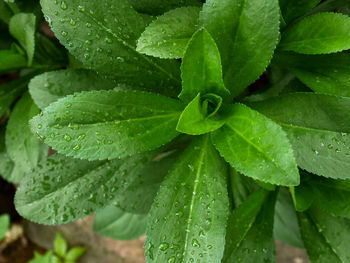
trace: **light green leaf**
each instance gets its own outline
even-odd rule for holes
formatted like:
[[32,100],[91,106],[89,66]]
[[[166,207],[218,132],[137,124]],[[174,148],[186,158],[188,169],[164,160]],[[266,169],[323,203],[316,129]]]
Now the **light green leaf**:
[[205,262],[220,263],[223,253],[226,223],[229,203],[227,193],[227,172],[225,164],[211,144],[208,136],[197,138],[187,149],[178,162],[170,172],[162,185],[151,210],[149,226],[147,230],[146,253],[148,262],[190,262],[193,258],[198,262]]
[[[225,124],[225,116],[218,113],[213,116],[208,116],[209,114],[203,108],[203,103],[211,103],[203,99],[205,101],[203,102],[199,93],[187,106],[181,115],[177,125],[176,130],[180,132],[192,135],[199,135],[207,133],[215,130],[219,128]],[[220,99],[219,105],[214,105],[220,108],[222,101],[221,97],[215,96]]]
[[300,79],[306,85],[316,92],[319,93],[350,97],[350,77],[349,79],[350,71],[349,67],[350,61],[350,53],[341,53],[325,55],[300,55],[293,53],[276,53],[273,63],[275,63],[279,66],[287,69]]
[[208,0],[203,6],[203,10],[200,15],[200,25],[203,25],[213,37],[220,51],[223,66],[224,80],[226,87],[231,91],[232,97],[240,94],[247,86],[255,81],[263,73],[272,57],[275,48],[279,37],[279,24],[280,14],[277,0]]
[[219,51],[213,39],[205,28],[200,28],[193,36],[188,45],[181,65],[182,89],[180,96],[179,94],[180,99],[187,103],[194,99],[200,92],[203,96],[207,93],[213,93],[226,98],[230,93],[225,87],[223,80],[220,55]]
[[276,204],[274,220],[274,233],[275,239],[279,240],[285,243],[295,247],[304,248],[304,245],[302,240],[298,222],[298,220],[293,201],[290,194],[286,188],[280,188],[279,191]]
[[297,18],[302,16],[304,15],[319,4],[321,0],[279,0],[280,6],[282,13],[284,21],[288,24]]
[[110,90],[118,87],[118,84],[112,80],[103,78],[93,71],[82,69],[68,69],[59,71],[47,72],[37,76],[30,81],[29,86],[29,91],[33,99],[38,106],[42,110],[54,102],[61,98],[81,91],[102,90]]
[[348,201],[350,198],[350,180],[336,180],[321,178],[313,178],[312,183],[313,191],[315,196],[314,200],[314,204],[323,210],[334,215],[342,217],[350,218],[350,206]]
[[4,214],[0,216],[0,241],[5,238],[6,235],[9,229],[10,223],[10,218],[8,214]]
[[293,26],[283,34],[279,47],[280,50],[292,51],[304,54],[325,54],[338,52],[344,50],[350,49],[350,17],[339,13],[319,13],[305,18]]
[[172,9],[183,6],[198,6],[202,3],[201,2],[200,0],[166,0],[168,1],[160,0],[129,0],[134,8],[138,11],[142,13],[146,13],[152,15],[160,15]]
[[103,209],[97,212],[94,223],[94,231],[103,236],[111,238],[118,240],[130,240],[135,239],[145,234],[146,230],[147,220],[147,215],[143,214],[139,215],[125,212],[114,206],[108,206]]
[[[34,103],[27,92],[16,105],[14,108],[7,125],[6,132],[6,148],[9,156],[21,173],[22,176],[36,166],[39,161],[46,159],[48,152],[48,147],[42,144],[38,138],[30,131],[29,120],[34,116],[39,113],[39,110]],[[17,178],[11,177],[11,181],[17,183],[21,181],[21,177]]]
[[176,124],[183,107],[182,103],[170,98],[155,94],[137,91],[93,91],[91,92],[83,92],[68,96],[52,104],[44,110],[43,115],[39,115],[32,119],[31,124],[32,130],[38,134],[48,145],[59,152],[69,156],[91,160],[121,158],[142,152],[154,149],[170,141],[178,135],[176,131]]
[[137,47],[137,51],[151,56],[163,58],[182,58],[188,42],[195,31],[198,24],[198,21],[200,9],[199,7],[182,7],[170,11],[159,17],[155,20],[147,27],[138,40]]
[[292,186],[299,184],[299,176],[297,166],[293,154],[292,147],[289,142],[286,135],[280,126],[264,116],[242,104],[235,104],[231,106],[232,115],[228,119],[225,125],[221,128],[212,133],[212,141],[221,154],[236,170],[245,175],[264,182],[280,185]]
[[177,88],[180,86],[178,61],[167,61],[149,57],[139,53],[136,50],[136,41],[144,30],[147,25],[142,16],[135,11],[131,6],[128,0],[120,0],[116,1],[112,0],[91,1],[77,0],[63,1],[42,0],[41,3],[43,11],[56,36],[65,47],[86,66],[112,78],[117,79],[121,83],[125,83],[135,86],[143,86],[150,90],[163,92],[166,88],[169,95],[176,95],[178,91]]
[[80,258],[86,251],[87,249],[84,247],[75,247],[71,249],[70,249],[66,255],[65,257],[67,262],[65,263],[74,262]]
[[[239,261],[247,263],[256,263],[275,262],[275,250],[273,236],[273,228],[274,210],[276,198],[276,193],[270,193],[266,199],[266,193],[261,190],[247,199],[245,202],[232,213],[228,223],[225,252],[222,263],[227,263]],[[260,200],[256,198],[260,196]]]
[[295,93],[281,96],[260,102],[249,103],[249,105],[263,114],[269,117],[281,125],[288,135],[289,140],[291,141],[298,164],[301,168],[313,173],[327,177],[343,179],[349,178],[348,169],[350,169],[349,157],[350,153],[350,98],[310,93]]
[[62,236],[61,234],[57,232],[56,235],[54,242],[54,250],[57,255],[61,257],[64,257],[67,251],[68,245],[66,241]]
[[34,251],[34,258],[30,261],[27,263],[53,263],[52,261],[54,256],[52,251],[45,252],[47,253],[43,255],[39,253],[36,251]]
[[30,80],[35,74],[36,73],[33,73],[5,83],[0,85],[0,116],[3,116],[18,96],[23,93],[23,92],[26,88],[28,83]]
[[12,36],[18,40],[24,47],[27,53],[28,61],[28,66],[31,66],[33,60],[35,49],[35,38],[36,22],[36,18],[34,14],[30,13],[18,13],[11,18],[9,24],[9,30]]
[[1,60],[0,67],[0,72],[1,74],[15,71],[19,69],[24,68],[27,66],[27,62],[26,57],[22,54],[21,54],[15,49],[13,48],[9,50],[0,50],[0,62]]
[[50,157],[47,161],[42,163],[25,177],[20,186],[16,194],[15,201],[17,211],[24,217],[30,220],[41,224],[54,225],[67,223],[87,216],[113,202],[119,194],[123,195],[128,188],[133,184],[136,178],[140,178],[150,169],[149,164],[158,154],[154,152],[149,152],[122,159],[117,159],[110,161],[98,161],[92,162],[70,158],[57,154]]

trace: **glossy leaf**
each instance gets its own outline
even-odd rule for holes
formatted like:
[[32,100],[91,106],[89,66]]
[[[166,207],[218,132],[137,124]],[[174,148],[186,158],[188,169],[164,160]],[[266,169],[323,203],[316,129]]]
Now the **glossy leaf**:
[[29,86],[29,91],[33,99],[38,106],[42,110],[54,102],[61,98],[81,91],[104,90],[109,90],[119,87],[115,81],[101,77],[93,71],[82,69],[68,69],[59,71],[47,72],[37,76],[30,81]]
[[223,157],[238,171],[245,175],[264,182],[280,185],[285,185],[290,186],[299,184],[299,176],[291,145],[288,140],[286,135],[280,126],[264,116],[242,104],[233,104],[231,110],[232,114],[228,119],[224,126],[212,134],[212,140],[215,146]]
[[313,180],[312,183],[314,195],[315,195],[314,202],[316,206],[325,211],[334,215],[342,217],[350,218],[350,206],[348,201],[350,197],[350,180],[334,180],[330,179],[318,178],[318,180]]
[[182,90],[179,96],[180,99],[187,103],[194,99],[197,94],[200,93],[204,95],[207,93],[213,93],[222,97],[227,97],[230,93],[225,87],[223,80],[220,55],[219,51],[213,39],[205,28],[201,28],[194,34],[187,47],[181,66],[182,86]]
[[348,156],[350,155],[350,137],[349,133],[350,127],[350,100],[349,98],[309,93],[295,93],[281,96],[261,102],[249,103],[249,105],[263,114],[269,117],[281,125],[288,135],[289,140],[291,141],[298,164],[301,168],[313,173],[327,177],[343,179],[349,178],[348,169],[350,169]]
[[35,38],[36,22],[36,18],[34,14],[18,13],[11,18],[9,24],[9,30],[12,36],[18,40],[24,47],[27,53],[28,61],[28,67],[32,64],[33,59],[35,50]]
[[226,87],[231,91],[232,97],[240,94],[247,86],[255,81],[263,73],[272,57],[275,48],[279,37],[279,22],[280,16],[278,2],[277,0],[208,0],[203,6],[203,10],[200,15],[200,25],[202,25],[207,29],[214,39],[220,50]]
[[303,248],[304,246],[301,236],[298,220],[293,201],[290,194],[286,188],[280,188],[279,191],[276,204],[274,220],[274,233],[275,239],[279,240],[283,242],[292,246]]
[[118,195],[123,193],[132,183],[136,178],[140,178],[148,167],[149,163],[157,154],[153,152],[147,152],[147,153],[136,155],[122,159],[116,159],[112,161],[98,161],[92,162],[65,157],[58,154],[50,157],[46,162],[42,162],[39,166],[26,176],[16,194],[15,202],[17,211],[24,217],[30,220],[41,224],[56,225],[70,222],[87,216],[113,202]]
[[165,1],[161,0],[129,0],[134,8],[138,11],[142,13],[146,13],[152,15],[160,15],[172,9],[177,8],[183,6],[198,6],[202,3],[201,2],[200,0],[169,0]]
[[[21,173],[22,176],[36,166],[38,162],[45,159],[48,153],[48,147],[42,144],[38,138],[30,131],[29,120],[34,116],[40,112],[30,97],[28,93],[21,98],[14,108],[7,125],[6,132],[6,148],[9,156]],[[11,175],[11,181],[17,183],[21,181],[22,177],[15,178]]]
[[350,17],[339,13],[319,13],[305,18],[296,24],[283,34],[279,45],[279,49],[289,51],[305,54],[325,54],[338,52],[344,50],[350,49]]
[[346,53],[341,53],[325,55],[300,55],[293,53],[281,54],[275,55],[274,62],[280,66],[287,69],[300,79],[306,85],[316,92],[319,93],[350,97],[350,80],[349,78],[350,70],[348,66],[350,62],[350,54]]
[[137,47],[137,51],[151,56],[163,58],[182,58],[188,42],[195,31],[197,27],[200,9],[199,7],[182,7],[170,11],[159,17],[155,20],[147,27],[138,40]]
[[68,96],[51,105],[45,109],[43,115],[39,115],[32,119],[31,124],[32,130],[38,134],[48,145],[59,152],[69,156],[91,160],[121,158],[142,152],[154,149],[170,141],[178,135],[176,131],[176,124],[183,106],[179,101],[159,95],[137,91],[91,91]]
[[94,223],[94,231],[103,236],[111,238],[118,240],[130,240],[135,239],[145,234],[147,222],[147,215],[142,214],[140,215],[135,214],[127,213],[114,206],[108,206],[97,212]]
[[288,24],[297,18],[302,16],[304,15],[319,4],[321,0],[279,0],[280,6],[284,21]]
[[201,97],[199,93],[187,106],[181,115],[178,123],[176,129],[180,132],[192,135],[199,135],[207,133],[216,130],[225,124],[225,114],[223,115],[217,114],[213,116],[209,117],[203,111]]
[[228,212],[228,201],[226,179],[227,173],[225,164],[211,144],[207,135],[196,139],[186,150],[163,183],[150,212],[150,222],[147,231],[146,251],[147,262],[190,262],[194,258],[198,262],[213,262],[220,263],[223,253],[226,223]]
[[[237,210],[232,213],[228,223],[225,252],[223,260],[223,263],[226,263],[238,261],[250,263],[274,262],[275,246],[274,248],[273,231],[274,207],[275,207],[276,195],[275,193],[269,194],[266,199],[266,193],[258,193],[252,195],[252,198],[248,198]],[[255,198],[260,196],[260,200]],[[238,223],[240,225],[233,225]]]
[[0,241],[2,241],[5,237],[9,229],[10,225],[10,218],[8,214],[2,214],[0,217]]
[[42,0],[41,3],[44,13],[56,36],[65,47],[86,66],[112,78],[118,79],[119,82],[123,82],[135,86],[143,86],[154,91],[163,91],[167,89],[169,95],[176,95],[177,91],[176,87],[180,85],[178,66],[178,61],[167,61],[148,57],[136,52],[136,42],[146,26],[147,25],[142,16],[135,11],[131,6],[128,0],[120,0],[116,2],[112,0],[93,1],[73,0],[61,2],[61,1]]

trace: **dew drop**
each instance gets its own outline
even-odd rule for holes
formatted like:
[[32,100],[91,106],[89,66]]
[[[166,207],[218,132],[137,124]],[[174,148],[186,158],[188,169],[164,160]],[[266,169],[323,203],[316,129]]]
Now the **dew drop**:
[[165,251],[169,248],[169,244],[166,242],[162,242],[159,247],[159,248],[161,251]]
[[68,7],[66,1],[62,1],[61,4],[61,9],[63,10],[67,10]]

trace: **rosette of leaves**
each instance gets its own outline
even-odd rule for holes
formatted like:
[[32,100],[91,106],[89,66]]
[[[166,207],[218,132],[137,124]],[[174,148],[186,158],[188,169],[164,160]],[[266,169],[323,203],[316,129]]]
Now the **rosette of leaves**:
[[[31,80],[29,92],[42,112],[30,121],[30,127],[44,142],[58,153],[43,161],[23,179],[16,195],[16,207],[20,214],[32,221],[43,224],[64,224],[97,212],[95,228],[99,233],[115,238],[128,239],[147,233],[146,250],[147,262],[275,262],[274,237],[294,245],[306,248],[312,262],[349,262],[350,253],[346,246],[349,235],[349,207],[346,201],[349,193],[350,123],[349,73],[350,19],[347,14],[348,1],[298,1],[297,5],[289,1],[265,0],[208,0],[203,4],[199,1],[162,1],[161,7],[154,1],[105,0],[99,1],[69,0],[61,1],[41,0],[42,10],[56,36],[72,55],[82,62],[85,69],[70,69],[42,74]],[[268,79],[262,86],[255,82],[259,79]]]

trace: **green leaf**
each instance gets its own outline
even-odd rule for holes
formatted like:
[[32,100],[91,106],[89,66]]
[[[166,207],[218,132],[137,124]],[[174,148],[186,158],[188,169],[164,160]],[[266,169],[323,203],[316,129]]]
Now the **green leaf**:
[[117,83],[112,80],[103,78],[93,71],[84,69],[68,69],[59,71],[47,72],[37,76],[30,81],[29,86],[29,91],[33,99],[38,106],[42,110],[59,99],[68,95],[83,91],[102,90],[110,90],[118,87]]
[[0,62],[1,60],[0,69],[0,73],[6,73],[18,70],[19,69],[25,68],[27,65],[27,61],[24,55],[20,53],[15,49],[13,48],[9,50],[0,50]]
[[0,20],[1,20],[6,23],[8,24],[13,14],[12,10],[9,7],[4,1],[0,1]]
[[274,233],[275,239],[279,240],[285,243],[295,247],[304,248],[304,245],[301,236],[299,227],[298,220],[293,201],[290,194],[286,188],[280,188],[276,204],[274,222]]
[[0,216],[0,241],[5,238],[6,235],[9,229],[10,223],[10,218],[8,214],[4,214]]
[[296,211],[301,212],[308,210],[312,204],[314,200],[314,193],[312,188],[307,182],[303,182],[297,187],[292,187],[291,192],[293,199]]
[[213,39],[205,28],[200,28],[193,36],[188,45],[181,66],[183,88],[179,96],[182,101],[189,103],[199,93],[204,95],[207,93],[213,93],[226,98],[230,93],[225,87],[223,80],[220,55],[219,51]]
[[315,178],[312,182],[313,189],[315,197],[314,202],[316,206],[325,211],[334,215],[342,217],[350,218],[350,206],[348,201],[350,197],[350,180],[336,180],[321,178]]
[[[311,261],[319,263],[328,262],[348,262],[350,258],[350,252],[347,245],[350,241],[350,233],[349,220],[333,216],[329,214],[325,213],[313,206],[307,214],[308,215],[301,215],[300,218],[302,233],[306,248]],[[312,232],[310,231],[312,227]]]
[[32,119],[31,124],[32,130],[38,134],[46,143],[59,152],[69,156],[91,160],[121,158],[142,152],[154,149],[170,141],[178,135],[176,131],[176,124],[183,106],[179,101],[155,94],[137,91],[94,91],[90,92],[83,92],[68,96],[52,104],[44,110],[43,115],[39,115]]
[[218,46],[221,56],[225,83],[227,88],[231,91],[232,97],[240,94],[248,85],[252,83],[263,73],[272,57],[275,48],[279,37],[279,24],[280,14],[277,0],[208,0],[203,6],[203,10],[200,15],[200,25],[203,25],[210,33]]
[[229,204],[226,185],[227,167],[211,144],[208,136],[196,138],[193,143],[189,146],[178,162],[170,172],[162,185],[150,212],[150,222],[147,230],[146,253],[148,262],[190,262],[192,258],[199,262],[220,262],[223,253],[226,223]]
[[86,66],[97,71],[102,74],[134,86],[143,86],[150,90],[164,92],[165,88],[170,95],[176,95],[178,91],[177,88],[180,84],[179,77],[178,61],[167,61],[149,57],[141,54],[136,51],[136,41],[144,30],[147,25],[142,16],[135,11],[131,6],[128,0],[118,0],[117,2],[113,0],[89,1],[79,0],[63,1],[42,0],[41,3],[43,11],[56,36],[65,47]]
[[9,181],[12,181],[8,179],[10,178],[10,177],[14,168],[14,164],[8,155],[5,144],[5,133],[3,129],[1,129],[0,132],[0,175],[5,179]]
[[146,13],[152,15],[160,15],[172,9],[183,6],[198,6],[202,3],[201,2],[200,0],[166,0],[168,1],[160,0],[129,0],[133,7],[138,11],[142,13]]
[[12,36],[18,40],[24,47],[27,53],[28,61],[28,66],[31,66],[33,60],[35,48],[35,38],[36,22],[36,18],[34,14],[28,13],[18,13],[11,18],[9,24],[9,30]]
[[16,194],[15,201],[17,211],[24,217],[30,220],[41,224],[54,225],[67,223],[87,216],[113,202],[118,195],[123,195],[128,188],[133,184],[136,178],[141,178],[150,169],[149,164],[158,154],[154,152],[149,152],[122,159],[117,159],[110,161],[98,161],[92,162],[70,158],[57,154],[49,158],[28,174],[22,182]]
[[[42,144],[38,138],[30,131],[29,120],[34,116],[39,113],[39,110],[34,103],[27,92],[16,105],[14,108],[7,125],[6,132],[6,148],[9,156],[18,168],[23,174],[29,171],[36,166],[38,162],[46,158],[48,151],[48,147]],[[12,182],[19,183],[22,178],[11,178]]]
[[5,83],[0,85],[0,116],[4,115],[11,105],[20,94],[22,94],[31,78],[36,74],[34,73],[33,73]]
[[327,1],[322,1],[319,5],[309,12],[307,15],[309,15],[321,12],[333,12],[338,9],[339,10],[343,10],[349,6],[349,1],[347,0],[325,0]]
[[150,209],[159,188],[159,187],[167,173],[177,160],[181,151],[172,151],[158,154],[156,157],[143,168],[142,173],[138,173],[128,174],[128,187],[119,190],[117,195],[113,202],[114,205],[126,212],[134,214],[144,214],[148,213]]
[[275,250],[273,236],[273,228],[274,210],[276,198],[276,194],[274,193],[268,195],[262,190],[260,190],[247,199],[247,200],[232,213],[228,222],[228,227],[227,231],[225,253],[222,263],[237,262],[253,263],[274,262]]
[[54,250],[57,255],[61,257],[64,257],[67,251],[68,245],[66,241],[59,232],[57,232],[55,237],[54,244]]
[[207,133],[216,130],[225,124],[225,115],[216,114],[213,116],[208,117],[207,113],[203,112],[202,103],[202,99],[199,93],[187,106],[181,115],[177,125],[176,130],[180,132],[192,135],[198,135]]
[[200,9],[199,7],[182,7],[170,11],[159,17],[155,20],[147,27],[138,40],[137,46],[137,50],[141,53],[156,57],[165,58],[182,58],[188,42],[195,31],[198,24],[198,21]]
[[291,72],[306,85],[316,92],[319,93],[350,97],[350,80],[348,76],[350,75],[350,70],[348,66],[350,62],[350,53],[341,53],[325,55],[300,55],[293,53],[277,53],[274,58],[273,62],[282,67],[287,69]]
[[235,104],[231,106],[232,115],[228,119],[225,125],[221,128],[212,133],[212,141],[221,154],[236,170],[245,175],[261,181],[274,184],[291,186],[299,184],[299,178],[298,171],[291,146],[282,128],[272,121],[259,113],[242,104]]
[[350,98],[338,97],[327,95],[308,93],[295,93],[281,96],[260,102],[249,103],[250,106],[269,117],[281,125],[286,132],[294,150],[298,165],[303,169],[313,173],[327,177],[345,179],[349,178],[348,170],[350,166],[349,160],[350,150],[348,146],[350,143]]
[[147,215],[142,214],[140,215],[128,213],[123,211],[116,207],[112,206],[108,206],[103,209],[97,212],[94,223],[94,231],[103,236],[111,238],[118,240],[130,240],[135,239],[145,234],[146,230],[147,220]]
[[350,17],[339,13],[319,13],[305,18],[293,26],[283,34],[279,47],[280,50],[292,51],[304,54],[325,54],[338,52],[344,50],[350,49]]
[[321,0],[279,0],[280,6],[282,13],[284,21],[288,24],[297,18],[302,16],[308,12],[319,4]]
[[27,263],[52,263],[53,257],[53,252],[51,251],[45,252],[47,253],[43,255],[39,253],[36,251],[34,251],[34,258],[30,261]]
[[80,258],[86,251],[87,249],[84,247],[75,247],[71,249],[70,249],[66,255],[66,257],[65,255],[66,261],[70,261],[74,262]]

